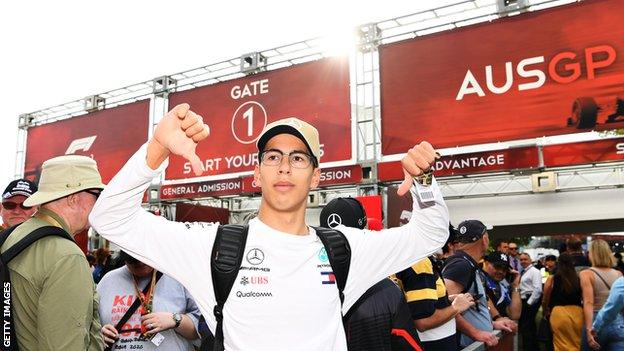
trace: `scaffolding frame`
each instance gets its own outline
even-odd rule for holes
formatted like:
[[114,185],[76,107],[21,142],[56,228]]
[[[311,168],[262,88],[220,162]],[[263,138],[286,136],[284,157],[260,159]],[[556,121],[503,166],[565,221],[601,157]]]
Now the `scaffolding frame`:
[[[447,3],[441,6],[374,23],[368,23],[355,28],[353,46],[349,58],[351,77],[351,90],[354,160],[370,173],[364,184],[356,185],[358,194],[378,193],[377,165],[383,158],[381,151],[381,94],[379,64],[379,46],[465,26],[576,2],[580,0],[523,0],[511,1],[511,6],[505,6],[502,0],[461,0]],[[149,120],[149,137],[160,119],[168,109],[168,94],[227,81],[263,72],[292,66],[333,56],[328,49],[329,37],[317,37],[256,52],[252,52],[218,62],[126,86],[25,114],[19,116],[18,143],[15,167],[15,177],[22,176],[25,162],[27,132],[28,128],[82,115],[92,111],[113,107],[146,99],[150,99]],[[164,178],[153,183],[152,188],[158,190]],[[471,147],[453,149],[457,151],[473,152]],[[519,141],[498,144],[497,148],[505,147]],[[540,144],[538,139],[520,141]],[[149,199],[151,203],[158,203],[160,198]],[[497,190],[491,190],[489,195],[498,194]],[[451,179],[447,186],[454,184],[455,180]],[[228,201],[230,208],[235,201]],[[465,178],[472,182],[476,178]],[[472,196],[458,192],[464,196]]]

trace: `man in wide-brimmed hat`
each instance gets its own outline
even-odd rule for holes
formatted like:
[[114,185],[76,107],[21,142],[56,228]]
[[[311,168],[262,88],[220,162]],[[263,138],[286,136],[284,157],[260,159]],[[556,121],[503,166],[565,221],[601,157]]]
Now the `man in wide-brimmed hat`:
[[36,214],[11,232],[0,249],[4,253],[19,241],[40,228],[60,227],[67,235],[45,237],[33,243],[8,263],[11,280],[13,317],[19,350],[99,350],[103,348],[94,284],[86,257],[73,240],[74,235],[88,228],[88,216],[97,198],[104,187],[95,161],[85,156],[59,156],[43,163],[38,190],[23,202],[25,206],[41,206]]

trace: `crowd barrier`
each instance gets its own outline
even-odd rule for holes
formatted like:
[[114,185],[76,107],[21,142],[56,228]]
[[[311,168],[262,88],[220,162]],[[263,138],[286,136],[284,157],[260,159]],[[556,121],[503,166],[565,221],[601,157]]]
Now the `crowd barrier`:
[[460,351],[502,351],[518,351],[518,340],[517,333],[513,334],[504,334],[499,330],[495,330],[494,333],[496,336],[500,338],[499,343],[496,347],[488,348],[486,346],[483,342],[475,342]]

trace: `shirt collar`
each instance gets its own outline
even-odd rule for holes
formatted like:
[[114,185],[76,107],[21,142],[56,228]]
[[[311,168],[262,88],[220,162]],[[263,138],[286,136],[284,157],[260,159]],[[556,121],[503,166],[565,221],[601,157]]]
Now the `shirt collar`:
[[[40,208],[35,215],[36,218],[39,214],[43,215],[41,217],[49,216],[50,217],[57,222],[57,223],[50,223],[52,225],[57,226],[57,224],[58,223],[61,227],[63,229],[68,232],[72,237],[73,235],[70,231],[69,225],[57,214],[54,212],[48,209],[42,208]],[[41,219],[47,222],[47,220],[40,218]]]

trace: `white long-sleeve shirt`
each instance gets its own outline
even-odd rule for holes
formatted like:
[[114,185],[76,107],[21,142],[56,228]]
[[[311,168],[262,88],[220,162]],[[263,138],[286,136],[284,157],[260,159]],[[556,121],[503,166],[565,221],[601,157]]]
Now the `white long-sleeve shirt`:
[[542,279],[540,271],[536,267],[532,266],[527,267],[522,274],[519,287],[521,296],[523,299],[528,298],[527,303],[530,305],[534,305],[538,301],[541,296],[542,292]]
[[[223,332],[225,350],[347,350],[345,335],[341,319],[341,306],[336,287],[327,273],[332,272],[321,242],[312,227],[308,235],[294,235],[277,231],[257,219],[250,221],[243,263],[224,308]],[[216,305],[210,271],[212,246],[218,226],[210,223],[185,223],[173,222],[151,214],[141,208],[142,197],[149,184],[166,166],[166,162],[157,170],[151,170],[146,163],[146,148],[144,145],[111,181],[100,196],[89,217],[91,224],[96,231],[140,260],[179,281],[193,296],[212,331],[217,327],[212,308]],[[436,201],[433,205],[421,207],[415,200],[411,220],[407,225],[378,233],[341,226],[337,228],[345,234],[351,247],[351,265],[344,291],[345,299],[342,311],[347,311],[366,290],[384,277],[401,270],[438,250],[446,241],[448,234],[448,211],[436,183],[431,186]]]

